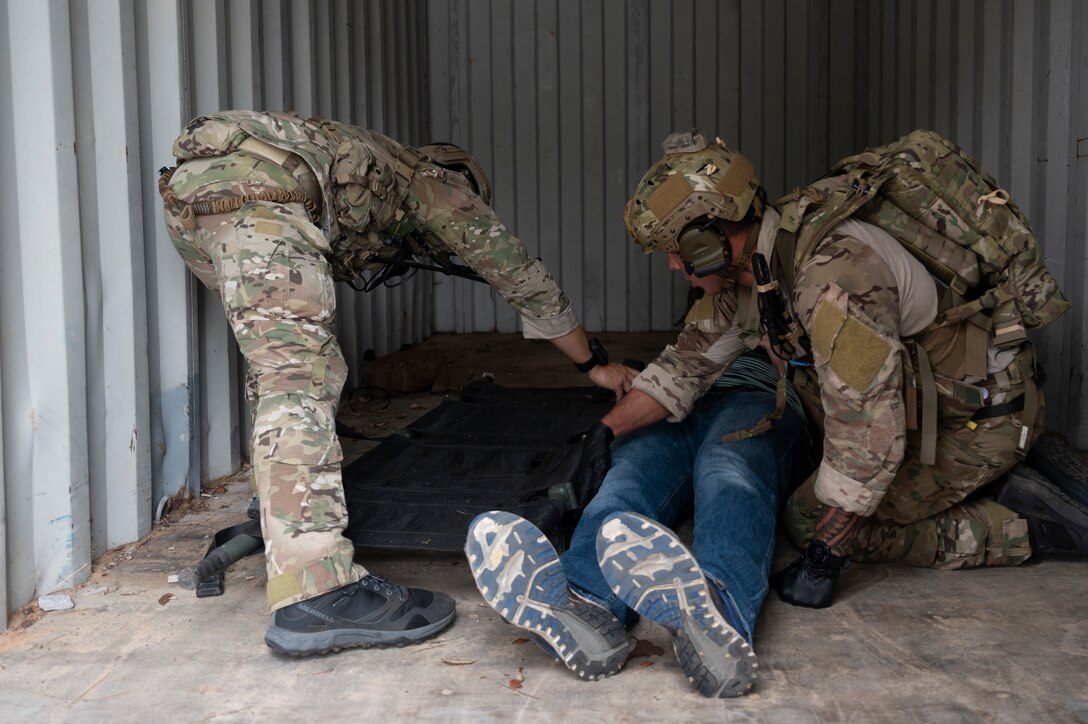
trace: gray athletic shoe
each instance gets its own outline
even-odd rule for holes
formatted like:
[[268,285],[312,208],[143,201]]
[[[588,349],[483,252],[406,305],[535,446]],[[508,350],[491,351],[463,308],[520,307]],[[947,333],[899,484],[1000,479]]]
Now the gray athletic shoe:
[[626,661],[629,643],[626,628],[606,609],[571,593],[556,551],[543,533],[528,521],[509,512],[491,511],[477,516],[470,525],[465,550],[476,584],[486,602],[508,622],[527,631],[535,642],[583,679],[595,680],[617,673]]
[[633,513],[618,513],[605,519],[597,535],[598,561],[603,575],[614,592],[639,614],[664,626],[673,634],[675,651],[682,668],[698,691],[708,697],[735,697],[748,691],[754,683],[758,663],[751,647],[739,630],[740,625],[729,603],[723,602],[705,577],[694,557],[670,530],[651,520]]
[[357,582],[277,610],[272,615],[272,623],[266,633],[266,644],[279,653],[298,657],[334,652],[342,649],[399,646],[418,642],[438,634],[452,623],[455,617],[455,604],[452,598],[443,593],[394,585],[377,576],[367,576]]

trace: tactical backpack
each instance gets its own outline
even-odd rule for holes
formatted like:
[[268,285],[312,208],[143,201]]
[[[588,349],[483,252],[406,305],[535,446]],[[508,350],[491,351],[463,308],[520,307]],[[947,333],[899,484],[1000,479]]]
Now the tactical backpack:
[[[1036,237],[1010,195],[962,149],[933,131],[915,130],[895,142],[840,160],[825,178],[776,202],[782,214],[781,258],[805,259],[814,247],[837,223],[851,216],[882,228],[912,253],[952,294],[936,323],[954,325],[966,320],[985,332],[993,331],[997,348],[1011,348],[1026,340],[1026,330],[1053,322],[1070,306],[1044,263]],[[792,276],[792,264],[782,264],[782,273]]]
[[[1036,236],[1007,192],[962,149],[933,131],[916,130],[891,143],[840,160],[824,178],[775,202],[782,216],[771,267],[789,295],[794,287],[794,272],[836,225],[851,216],[879,227],[901,243],[943,286],[938,316],[916,343],[907,341],[910,353],[906,361],[908,429],[918,429],[917,408],[910,397],[922,390],[921,462],[932,465],[935,456],[938,384],[933,373],[938,372],[945,397],[964,402],[969,427],[984,417],[1024,409],[1023,429],[1032,429],[1036,407],[1035,364],[1025,330],[1053,322],[1070,306],[1044,263]],[[1025,385],[1020,399],[974,412],[983,402],[979,389],[956,381],[986,378],[991,335],[994,347],[1018,351],[1014,377]],[[750,310],[746,326],[752,331],[756,299],[740,304]],[[795,325],[793,343],[801,349],[804,341]],[[1021,436],[1018,455],[1025,453],[1026,435]]]

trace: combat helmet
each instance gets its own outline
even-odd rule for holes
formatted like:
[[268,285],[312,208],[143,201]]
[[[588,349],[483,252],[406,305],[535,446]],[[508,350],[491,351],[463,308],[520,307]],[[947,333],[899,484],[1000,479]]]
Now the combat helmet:
[[759,180],[752,164],[739,152],[729,149],[720,138],[710,145],[700,129],[672,133],[662,144],[664,156],[646,172],[625,208],[624,221],[628,232],[645,253],[656,251],[680,252],[680,234],[693,224],[715,219],[741,221],[748,215],[749,209],[754,207],[757,217],[762,215],[762,200],[758,194]]
[[469,153],[455,144],[445,142],[423,145],[417,149],[429,162],[446,169],[465,175],[476,192],[483,200],[485,204],[490,205],[492,192],[490,181],[479,162]]

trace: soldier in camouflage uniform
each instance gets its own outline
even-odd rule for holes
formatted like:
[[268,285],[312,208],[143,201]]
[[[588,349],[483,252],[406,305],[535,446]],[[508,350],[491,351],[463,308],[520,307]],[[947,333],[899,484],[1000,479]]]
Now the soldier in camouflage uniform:
[[[795,382],[825,429],[823,461],[814,475],[787,503],[787,524],[794,541],[808,549],[777,581],[780,596],[791,603],[816,607],[830,605],[836,577],[848,558],[944,568],[1018,564],[1038,552],[1087,552],[1088,544],[1085,510],[1073,510],[1057,491],[1005,489],[997,499],[968,497],[1015,465],[1042,429],[1043,397],[1036,387],[1030,343],[1002,351],[990,345],[981,378],[967,379],[982,397],[969,401],[961,394],[964,377],[955,378],[960,356],[946,330],[933,325],[941,292],[931,274],[892,237],[877,227],[849,217],[816,241],[809,252],[792,259],[790,305],[813,356],[810,371]],[[625,210],[627,229],[645,251],[666,250],[672,266],[717,283],[716,292],[700,300],[678,340],[636,378],[631,391],[603,421],[618,436],[660,419],[682,420],[718,375],[746,348],[769,345],[760,328],[751,259],[755,252],[771,259],[782,220],[776,209],[764,203],[755,170],[743,156],[694,130],[667,138],[665,156],[646,173]],[[931,350],[939,412],[934,465],[922,465],[918,435],[907,427],[915,403],[903,393],[916,345]]]
[[387,646],[419,641],[443,630],[454,618],[454,601],[446,594],[391,585],[354,561],[354,545],[342,534],[348,521],[340,470],[342,451],[335,433],[336,408],[348,369],[334,334],[335,280],[350,280],[375,266],[373,259],[390,249],[384,241],[413,233],[433,254],[457,255],[520,312],[525,336],[550,340],[596,383],[623,395],[635,373],[620,365],[604,363],[592,351],[568,299],[543,266],[496,217],[463,175],[431,163],[420,153],[377,132],[320,119],[305,120],[291,114],[229,111],[199,116],[187,125],[173,146],[179,166],[162,174],[159,183],[169,235],[187,265],[221,300],[251,375],[247,389],[254,414],[251,458],[266,545],[268,600],[273,616],[265,641],[276,651],[303,656],[356,646]]

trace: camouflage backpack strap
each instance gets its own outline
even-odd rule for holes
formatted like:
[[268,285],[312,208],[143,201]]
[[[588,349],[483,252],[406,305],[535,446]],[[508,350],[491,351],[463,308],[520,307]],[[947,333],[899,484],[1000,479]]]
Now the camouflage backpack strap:
[[321,117],[310,117],[305,121],[316,126],[328,137],[338,144],[342,144],[344,140],[343,135],[336,126],[334,122],[329,119]]
[[[903,356],[903,400],[905,415],[905,428],[909,431],[920,431],[919,460],[923,465],[934,465],[936,461],[938,430],[938,415],[940,407],[938,396],[938,388],[930,355],[922,344],[913,338],[902,340],[905,348]],[[921,394],[921,405],[918,398],[919,390]]]

